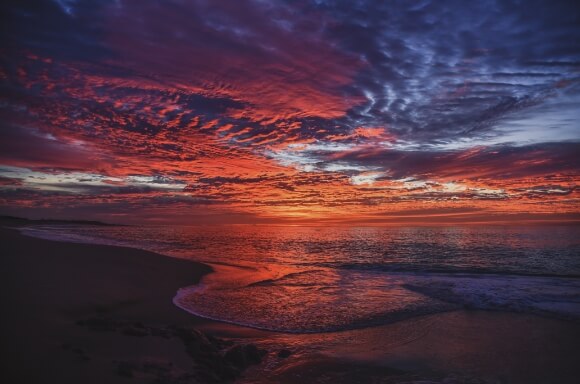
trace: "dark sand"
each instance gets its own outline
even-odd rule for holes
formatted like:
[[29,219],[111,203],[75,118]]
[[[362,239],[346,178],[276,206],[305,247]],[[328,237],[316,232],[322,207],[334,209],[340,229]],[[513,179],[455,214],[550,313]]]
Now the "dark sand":
[[580,364],[580,324],[522,314],[463,310],[419,317],[379,327],[336,333],[308,335],[265,335],[261,342],[257,333],[253,341],[265,349],[274,350],[285,347],[295,352],[283,361],[269,358],[263,365],[268,367],[268,374],[252,379],[251,383],[293,383],[297,382],[344,383],[502,383],[578,383]]
[[[252,366],[239,376],[239,381],[249,383],[397,383],[406,382],[443,383],[576,383],[580,364],[580,327],[578,323],[546,319],[530,315],[476,311],[460,311],[426,316],[370,329],[336,333],[305,335],[291,335],[260,331],[222,324],[198,318],[174,306],[171,301],[178,288],[194,284],[211,269],[203,264],[169,258],[152,253],[128,248],[55,242],[26,237],[14,230],[0,229],[2,285],[2,375],[7,383],[149,383],[163,377],[166,384],[204,381],[196,378],[183,379],[188,371],[204,369],[187,351],[180,337],[139,336],[139,332],[124,332],[126,324],[143,323],[149,331],[194,327],[210,334],[244,344],[250,342],[269,351],[261,364]],[[100,331],[77,322],[96,318],[114,319],[114,331]],[[123,363],[140,365],[130,378],[123,376]],[[279,357],[278,351],[288,349],[289,357]],[[218,371],[224,362],[216,356]]]
[[[123,334],[124,326],[113,332],[101,332],[76,324],[80,320],[98,317],[117,320],[127,323],[138,322],[148,326],[195,326],[205,321],[183,311],[173,305],[172,299],[178,288],[194,284],[205,274],[211,271],[210,267],[201,264],[164,257],[153,253],[127,248],[80,244],[63,243],[26,237],[14,230],[0,229],[2,285],[2,376],[10,378],[3,383],[112,383],[149,382],[161,370],[170,369],[177,375],[191,370],[192,362],[180,338],[143,337]],[[131,380],[119,374],[119,362],[147,363],[152,373],[137,372]]]

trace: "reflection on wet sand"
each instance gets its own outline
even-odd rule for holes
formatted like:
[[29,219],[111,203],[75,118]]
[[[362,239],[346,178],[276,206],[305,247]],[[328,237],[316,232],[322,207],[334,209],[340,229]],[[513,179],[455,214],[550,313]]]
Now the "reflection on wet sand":
[[[209,325],[210,331],[225,335],[245,336],[271,352],[262,368],[248,372],[242,382],[246,384],[310,382],[315,383],[348,382],[375,383],[431,382],[436,383],[573,383],[577,364],[577,346],[580,341],[580,327],[578,323],[549,319],[530,315],[463,310],[420,317],[383,326],[350,331],[318,334],[283,334],[254,330],[248,330],[240,332],[240,328],[229,325]],[[286,349],[290,351],[289,357],[281,358],[278,352]]]

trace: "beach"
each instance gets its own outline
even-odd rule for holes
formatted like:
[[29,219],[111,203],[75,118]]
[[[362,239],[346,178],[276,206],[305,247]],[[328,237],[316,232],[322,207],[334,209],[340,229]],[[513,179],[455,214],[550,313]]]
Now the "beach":
[[576,381],[580,327],[577,322],[543,318],[535,315],[475,310],[462,310],[417,317],[381,326],[342,332],[306,334],[290,334],[250,329],[199,318],[176,307],[171,301],[180,288],[197,284],[212,268],[203,264],[163,256],[131,248],[58,242],[27,237],[15,230],[2,228],[0,232],[2,248],[2,321],[3,373],[10,383],[149,383],[241,382],[246,383],[340,382],[349,383],[367,382],[386,383],[413,382],[458,383],[572,383]]
[[175,0],[169,1],[11,0],[1,2],[0,123],[0,384],[580,384],[580,1],[482,1]]
[[[2,319],[3,375],[12,383],[127,383],[127,377],[146,382],[160,377],[168,380],[193,373],[205,375],[211,382],[213,371],[191,357],[182,337],[174,336],[174,329],[189,329],[206,321],[189,314],[174,306],[171,300],[178,288],[196,283],[210,268],[201,264],[174,259],[135,249],[94,245],[62,243],[26,237],[11,229],[1,229],[2,257]],[[216,371],[224,368],[216,364]]]

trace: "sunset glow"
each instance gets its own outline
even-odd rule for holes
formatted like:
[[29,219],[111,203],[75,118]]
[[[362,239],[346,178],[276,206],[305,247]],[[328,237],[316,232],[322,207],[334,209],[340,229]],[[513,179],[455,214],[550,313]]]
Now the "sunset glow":
[[234,224],[342,224],[567,223],[580,221],[579,198],[580,154],[580,30],[573,2],[519,7],[506,2],[484,1],[443,6],[443,2],[377,2],[363,7],[360,2],[160,1],[49,1],[36,5],[13,1],[2,5],[2,40],[0,74],[0,213],[29,217],[84,218],[123,223]]

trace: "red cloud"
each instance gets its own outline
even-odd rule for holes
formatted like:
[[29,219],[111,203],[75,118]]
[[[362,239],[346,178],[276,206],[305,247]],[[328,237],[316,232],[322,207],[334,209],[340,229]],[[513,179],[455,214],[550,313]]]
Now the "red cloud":
[[[282,120],[308,117],[335,118],[343,116],[348,109],[361,102],[362,98],[345,97],[341,87],[349,84],[362,65],[362,61],[339,51],[323,37],[310,20],[296,21],[295,29],[286,29],[275,19],[290,19],[290,11],[280,7],[274,17],[270,6],[250,6],[243,1],[221,3],[219,10],[203,2],[178,2],[175,8],[163,4],[129,1],[111,10],[107,31],[111,31],[107,37],[110,46],[119,57],[110,63],[116,66],[120,65],[131,70],[135,78],[142,78],[153,72],[154,87],[171,90],[177,89],[209,97],[225,97],[244,103],[244,109],[232,109],[229,114],[232,118],[249,120],[269,124]],[[198,18],[200,14],[208,16],[202,19]]]

